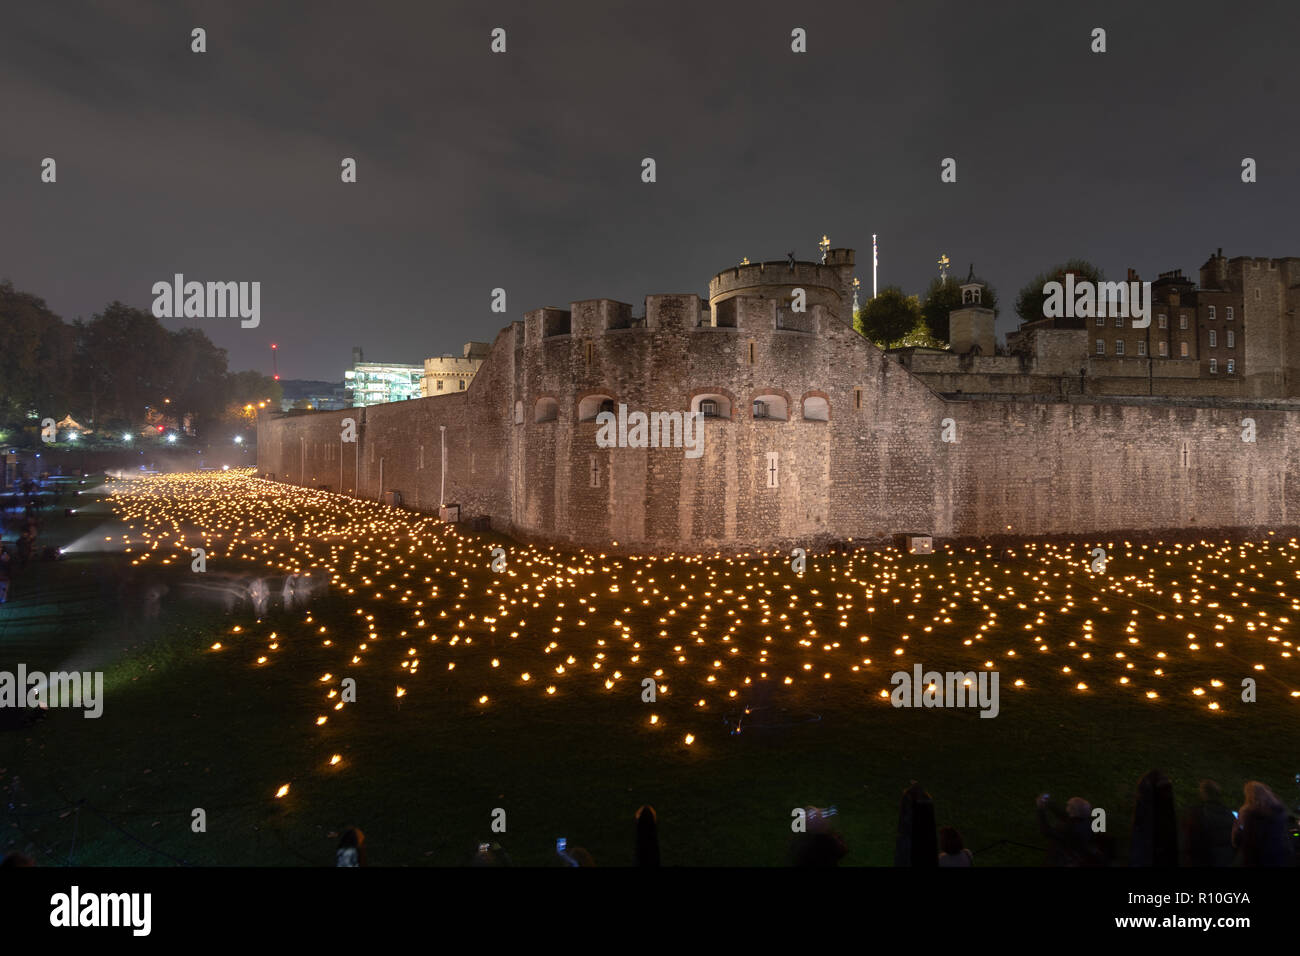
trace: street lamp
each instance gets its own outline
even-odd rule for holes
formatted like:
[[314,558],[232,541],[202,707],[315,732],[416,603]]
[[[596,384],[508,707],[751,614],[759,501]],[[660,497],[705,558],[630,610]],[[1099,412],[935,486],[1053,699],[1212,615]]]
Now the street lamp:
[[243,440],[243,436],[239,435],[234,437],[234,444],[242,444]]

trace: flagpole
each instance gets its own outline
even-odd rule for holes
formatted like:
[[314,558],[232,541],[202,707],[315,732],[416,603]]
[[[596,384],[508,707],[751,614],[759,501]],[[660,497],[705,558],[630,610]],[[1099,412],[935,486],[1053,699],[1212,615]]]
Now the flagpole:
[[873,233],[873,299],[877,294],[877,278],[878,256],[877,236]]

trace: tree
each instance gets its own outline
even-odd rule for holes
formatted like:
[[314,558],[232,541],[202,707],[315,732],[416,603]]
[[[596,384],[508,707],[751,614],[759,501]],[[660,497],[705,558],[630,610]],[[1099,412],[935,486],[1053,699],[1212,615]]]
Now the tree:
[[895,347],[916,347],[921,348],[944,349],[948,347],[948,342],[940,340],[933,336],[926,321],[922,318],[915,326],[895,343]]
[[983,283],[980,306],[993,310],[995,319],[999,311],[995,287],[978,277],[970,277],[960,282],[947,278],[935,277],[931,282],[922,301],[921,312],[931,337],[943,346],[950,342],[950,312],[962,307],[960,286],[973,281]]
[[860,309],[855,320],[855,330],[882,348],[887,348],[911,333],[922,320],[920,304],[916,296],[908,296],[898,287],[890,286],[883,289]]
[[73,392],[72,360],[74,347],[73,330],[38,297],[15,290],[10,281],[0,282],[0,421],[21,425],[32,416],[61,418],[72,410],[70,404]]
[[168,333],[169,368],[170,374],[164,388],[178,417],[183,421],[186,414],[190,417],[196,433],[204,436],[207,427],[219,419],[224,409],[228,390],[227,352],[215,346],[201,330],[188,328]]
[[255,419],[260,403],[266,402],[269,409],[279,410],[283,390],[281,384],[272,378],[254,370],[247,370],[227,375],[226,406],[222,416],[223,424],[247,427]]
[[1038,275],[1020,290],[1016,303],[1016,312],[1023,323],[1044,319],[1044,304],[1046,296],[1042,289],[1047,283],[1055,281],[1064,284],[1067,273],[1073,274],[1075,283],[1086,281],[1096,283],[1105,279],[1101,269],[1082,259],[1071,259],[1065,263]]
[[87,391],[86,402],[93,418],[132,421],[142,421],[146,406],[163,406],[169,388],[174,384],[174,375],[170,367],[170,334],[151,313],[115,301],[86,323],[77,322],[78,349],[82,370],[79,378]]

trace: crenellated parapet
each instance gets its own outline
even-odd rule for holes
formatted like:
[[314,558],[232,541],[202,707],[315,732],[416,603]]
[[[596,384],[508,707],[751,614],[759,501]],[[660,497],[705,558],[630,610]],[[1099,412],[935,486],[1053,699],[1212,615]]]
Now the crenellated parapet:
[[794,299],[797,289],[803,289],[808,306],[821,305],[846,324],[851,324],[854,249],[830,249],[825,263],[781,260],[738,265],[715,275],[709,283],[709,307],[715,322],[721,304],[738,296],[774,299],[788,307]]

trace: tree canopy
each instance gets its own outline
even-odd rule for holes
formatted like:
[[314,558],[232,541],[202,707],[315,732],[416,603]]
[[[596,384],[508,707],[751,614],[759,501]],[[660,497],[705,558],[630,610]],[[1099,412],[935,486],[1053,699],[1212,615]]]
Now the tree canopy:
[[1044,303],[1046,296],[1042,290],[1046,284],[1053,281],[1064,283],[1067,273],[1074,274],[1076,284],[1081,281],[1100,282],[1105,278],[1101,269],[1085,260],[1076,258],[1039,274],[1020,290],[1016,303],[1016,312],[1023,323],[1044,319]]
[[890,286],[883,289],[863,306],[856,315],[854,325],[858,332],[882,348],[889,348],[914,331],[922,319],[920,304],[916,296],[909,296],[896,286]]
[[150,418],[146,410],[184,425],[186,418],[199,435],[226,416],[227,406],[234,399],[278,397],[279,384],[259,372],[228,373],[226,351],[216,347],[201,329],[168,330],[149,312],[114,301],[88,321],[63,322],[39,297],[15,289],[10,281],[0,282],[0,423],[21,425],[46,417],[62,418],[66,414],[97,428],[138,425]]

